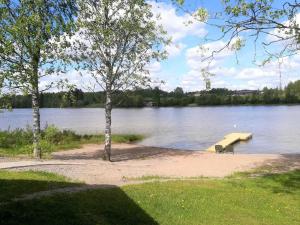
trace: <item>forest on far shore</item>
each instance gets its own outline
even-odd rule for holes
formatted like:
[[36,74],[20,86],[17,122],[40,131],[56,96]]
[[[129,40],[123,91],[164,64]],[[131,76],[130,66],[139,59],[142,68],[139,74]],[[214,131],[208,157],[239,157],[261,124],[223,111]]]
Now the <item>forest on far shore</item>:
[[[139,89],[116,92],[113,96],[113,105],[116,107],[145,107],[149,106],[156,107],[181,106],[203,106],[226,105],[253,105],[276,104],[300,104],[300,80],[289,83],[283,90],[266,88],[262,90],[245,90],[235,91],[222,88],[213,89],[208,91],[190,92],[184,92],[182,88],[178,87],[174,90],[170,92],[163,91],[158,88]],[[84,92],[79,89],[75,89],[69,92],[64,92],[52,93],[48,92],[40,94],[40,104],[42,108],[80,107],[103,107],[105,100],[105,92]],[[16,95],[11,97],[10,101],[12,108],[31,108],[31,95]]]

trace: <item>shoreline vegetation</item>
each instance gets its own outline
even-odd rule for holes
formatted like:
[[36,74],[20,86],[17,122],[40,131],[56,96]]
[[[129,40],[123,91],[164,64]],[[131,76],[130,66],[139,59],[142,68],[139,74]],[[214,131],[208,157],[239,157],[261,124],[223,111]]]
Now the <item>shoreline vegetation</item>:
[[[178,87],[174,90],[170,92],[163,91],[158,88],[150,89],[139,89],[115,92],[117,93],[112,96],[112,101],[113,107],[125,108],[144,107],[197,106],[215,106],[248,105],[289,105],[300,104],[300,80],[290,84],[282,90],[278,89],[271,89],[265,88],[262,90],[244,90],[236,91],[223,88],[212,89],[208,91],[188,92],[184,92],[182,88]],[[48,93],[42,93],[40,97],[40,104],[41,108],[88,108],[105,107],[105,92],[84,92],[79,89],[75,89],[68,92]],[[11,107],[14,108],[31,108],[31,96],[16,95],[10,97]]]
[[[56,127],[52,125],[44,127],[46,128],[41,131],[41,145],[42,151],[45,156],[57,151],[68,150],[81,147],[85,144],[100,144],[104,143],[104,134],[97,134],[85,135],[77,134],[73,131],[69,130],[60,130]],[[31,156],[33,148],[32,141],[33,137],[33,133],[31,127],[28,127],[24,129],[7,130],[5,131],[0,130],[0,157],[25,156]],[[144,138],[142,135],[128,134],[113,134],[112,137],[112,143],[132,143],[140,141]]]

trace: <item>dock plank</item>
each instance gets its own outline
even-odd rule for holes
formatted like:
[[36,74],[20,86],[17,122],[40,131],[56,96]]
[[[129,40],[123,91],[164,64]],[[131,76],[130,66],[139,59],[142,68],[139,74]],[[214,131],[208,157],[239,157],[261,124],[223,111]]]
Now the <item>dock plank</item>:
[[215,152],[215,146],[217,145],[221,145],[224,149],[228,146],[240,141],[246,141],[252,138],[252,134],[250,133],[231,133],[227,135],[226,135],[223,140],[220,141],[208,148],[206,151],[213,152]]

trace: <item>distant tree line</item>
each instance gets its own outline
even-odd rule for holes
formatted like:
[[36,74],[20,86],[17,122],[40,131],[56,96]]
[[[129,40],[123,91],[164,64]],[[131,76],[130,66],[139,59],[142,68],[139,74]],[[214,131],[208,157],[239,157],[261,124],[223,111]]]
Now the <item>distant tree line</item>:
[[[274,104],[300,104],[300,80],[289,84],[282,90],[265,88],[260,91],[234,91],[223,88],[213,89],[209,91],[189,92],[184,92],[182,88],[178,87],[173,91],[169,92],[163,91],[158,88],[140,89],[130,90],[122,92],[116,92],[113,96],[112,104],[116,107],[143,107],[150,106],[157,107],[180,106],[203,106],[226,105],[251,105]],[[104,107],[105,101],[105,92],[84,92],[78,88],[69,92],[47,93],[40,94],[40,104],[43,108],[88,107]],[[31,108],[31,96],[27,96],[17,95],[12,97],[11,101],[13,108]]]

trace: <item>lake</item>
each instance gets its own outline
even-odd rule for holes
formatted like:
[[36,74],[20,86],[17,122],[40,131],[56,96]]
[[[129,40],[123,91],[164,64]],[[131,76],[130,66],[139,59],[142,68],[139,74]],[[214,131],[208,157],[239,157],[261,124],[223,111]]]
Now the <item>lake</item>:
[[[238,144],[234,147],[236,152],[250,153],[300,153],[300,106],[234,106],[230,107],[196,107],[174,108],[152,108],[130,109],[113,109],[113,133],[132,133],[145,135],[146,139],[140,144],[151,146],[166,147],[191,150],[203,150],[220,140],[227,134],[233,132],[249,132],[253,133],[253,139],[245,143]],[[41,109],[41,116],[42,126],[49,124],[54,124],[62,129],[70,129],[80,133],[103,133],[105,121],[103,109],[86,108],[82,109]],[[0,114],[0,129],[12,129],[26,127],[26,125],[31,124],[31,109],[16,109],[11,112],[5,111]]]

